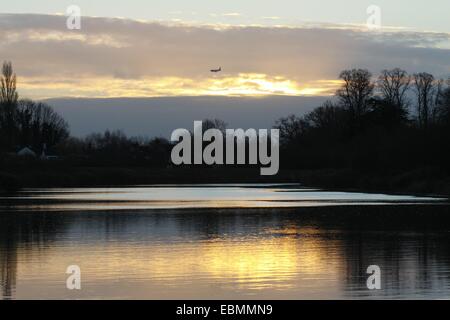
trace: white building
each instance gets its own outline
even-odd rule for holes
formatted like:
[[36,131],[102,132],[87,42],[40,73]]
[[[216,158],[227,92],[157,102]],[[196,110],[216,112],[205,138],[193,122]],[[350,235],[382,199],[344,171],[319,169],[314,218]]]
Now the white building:
[[17,152],[17,155],[23,157],[33,157],[35,158],[37,156],[35,152],[29,148],[27,147],[25,147],[23,148]]

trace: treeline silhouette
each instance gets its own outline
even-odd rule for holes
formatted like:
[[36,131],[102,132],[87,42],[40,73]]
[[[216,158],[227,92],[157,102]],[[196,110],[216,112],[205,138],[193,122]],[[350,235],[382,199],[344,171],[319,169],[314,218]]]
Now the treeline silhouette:
[[49,106],[43,103],[37,103],[30,100],[19,100],[16,88],[16,76],[13,72],[12,66],[10,62],[4,62],[2,69],[2,73],[0,77],[0,151],[4,152],[13,150],[20,145],[36,148],[42,148],[43,144],[55,145],[65,140],[69,135],[68,126],[67,122],[63,119]]
[[98,164],[106,165],[111,164],[144,164],[157,167],[165,167],[170,159],[171,144],[166,139],[160,138],[127,137],[124,133],[118,130],[92,134],[84,138],[71,137],[68,123],[47,104],[26,99],[20,100],[16,86],[16,76],[13,70],[11,62],[4,62],[0,78],[0,147],[1,161],[6,162],[5,157],[12,156],[25,147],[35,152],[38,159],[43,152],[60,156],[75,162],[82,162],[93,165]]
[[397,69],[383,70],[375,81],[370,72],[363,69],[346,70],[341,73],[342,86],[336,93],[336,97],[302,117],[292,115],[277,121],[276,127],[280,129],[280,136],[282,140],[282,165],[291,168],[347,168],[385,172],[422,168],[433,168],[448,171],[450,167],[449,147],[450,137],[450,81],[436,80],[432,74],[420,73],[409,75],[405,70]]
[[96,133],[88,135],[86,138],[71,138],[66,140],[64,144],[59,145],[55,149],[60,154],[64,155],[73,161],[87,165],[101,165],[105,166],[112,165],[125,165],[136,166],[141,165],[156,168],[164,168],[169,164],[172,145],[167,139],[158,137],[154,138],[138,137],[127,137],[121,130],[110,131],[108,130],[103,133]]
[[[397,68],[390,70],[383,70],[376,79],[367,69],[344,70],[339,77],[343,83],[334,96],[311,112],[303,116],[291,115],[276,121],[274,127],[280,129],[280,169],[279,179],[320,184],[331,186],[389,188],[389,184],[403,186],[416,184],[421,186],[417,190],[450,192],[450,80],[440,80],[427,73],[409,74],[403,70]],[[173,172],[167,173],[172,168],[170,155],[173,144],[164,138],[127,137],[122,131],[110,131],[92,134],[84,138],[70,137],[68,123],[45,103],[19,99],[16,89],[16,77],[10,62],[4,62],[0,78],[0,163],[3,169],[0,173],[0,188],[10,185],[20,185],[22,171],[39,166],[47,168],[46,175],[37,180],[47,181],[49,176],[58,169],[66,174],[67,168],[78,168],[78,174],[85,168],[90,168],[90,179],[101,184],[103,178],[93,179],[95,167],[117,167],[127,168],[140,167],[161,169],[151,174],[152,180],[176,182]],[[203,129],[214,128],[224,130],[228,124],[218,119],[210,120],[203,120]],[[17,152],[25,147],[32,149],[38,155],[33,159],[17,158]],[[55,155],[58,161],[49,165],[39,158],[43,151],[48,155]],[[250,175],[243,173],[233,174],[223,173],[231,179],[249,179]],[[198,177],[198,169],[184,176],[183,183]],[[146,179],[137,172],[133,174],[142,182]],[[310,174],[297,174],[301,170],[313,172]],[[210,176],[219,177],[219,169],[215,166],[217,173]],[[14,174],[13,168],[22,165]],[[133,183],[133,179],[124,179],[128,183]],[[127,172],[121,171],[121,176],[126,176]],[[55,173],[52,181],[58,181]],[[34,178],[29,176],[27,182]],[[170,179],[164,179],[166,174]]]

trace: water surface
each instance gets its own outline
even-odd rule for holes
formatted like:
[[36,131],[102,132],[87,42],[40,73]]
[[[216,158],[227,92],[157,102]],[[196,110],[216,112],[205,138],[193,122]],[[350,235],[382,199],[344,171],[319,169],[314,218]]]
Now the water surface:
[[[430,197],[334,192],[303,188],[296,185],[199,185],[195,186],[155,186],[120,188],[60,189],[30,190],[14,196],[4,196],[0,200],[0,299],[100,299],[104,298],[121,299],[299,299],[444,298],[450,298],[450,210],[446,200]],[[77,291],[66,290],[66,268],[70,265],[79,265],[82,271],[82,289]],[[382,289],[373,291],[366,288],[367,266],[379,265],[382,271]]]
[[14,196],[0,197],[0,208],[12,208],[18,210],[46,210],[77,210],[164,209],[199,208],[253,208],[284,207],[308,207],[346,205],[379,205],[430,204],[448,201],[447,199],[435,197],[423,197],[404,195],[393,195],[370,193],[346,192],[328,191],[303,187],[297,184],[211,184],[207,185],[159,185],[119,188],[83,188],[61,189],[29,189]]

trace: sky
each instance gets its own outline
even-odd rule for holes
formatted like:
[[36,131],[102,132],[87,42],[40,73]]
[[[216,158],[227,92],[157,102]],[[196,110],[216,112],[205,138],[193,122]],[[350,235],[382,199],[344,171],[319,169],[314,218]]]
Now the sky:
[[[128,97],[225,96],[330,96],[339,87],[338,74],[345,68],[367,68],[375,74],[386,68],[401,67],[410,72],[428,71],[439,77],[450,76],[450,0],[413,1],[399,0],[394,1],[336,0],[318,1],[281,0],[273,1],[249,0],[190,0],[130,0],[124,1],[102,0],[39,0],[18,0],[13,2],[2,3],[0,10],[0,60],[11,60],[18,76],[18,85],[20,96],[38,99],[65,97],[100,98]],[[81,10],[81,30],[69,30],[66,26],[66,10],[69,5],[77,5]],[[366,11],[372,4],[380,8],[380,29],[369,29],[367,22],[373,12]],[[223,71],[214,75],[208,70],[221,66]]]
[[71,134],[75,136],[82,137],[94,132],[103,132],[107,130],[120,130],[131,136],[164,137],[169,139],[173,130],[177,128],[186,128],[193,131],[193,124],[194,120],[211,119],[220,119],[228,124],[230,128],[271,128],[279,118],[292,114],[302,115],[323,103],[326,97],[269,96],[263,97],[228,97],[218,96],[196,97],[167,97],[147,98],[77,99],[71,98],[46,100],[59,114],[69,121]]
[[364,24],[367,19],[366,9],[371,5],[378,5],[382,10],[382,19],[384,25],[428,31],[450,32],[450,20],[448,16],[450,9],[450,2],[446,0],[350,0],[244,0],[138,0],[57,0],[17,0],[3,3],[0,10],[5,13],[34,13],[47,14],[64,13],[69,5],[77,5],[82,9],[82,13],[88,16],[119,17],[148,20],[160,20],[165,21],[179,19],[183,21],[192,21],[204,23],[255,24],[270,24],[293,25],[305,22],[336,23],[345,24]]

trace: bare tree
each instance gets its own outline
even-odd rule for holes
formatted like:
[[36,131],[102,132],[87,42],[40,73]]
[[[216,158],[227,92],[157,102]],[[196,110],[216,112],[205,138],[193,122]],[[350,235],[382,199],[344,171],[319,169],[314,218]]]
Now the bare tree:
[[296,141],[305,133],[310,126],[306,120],[302,118],[298,117],[294,115],[289,115],[288,117],[282,118],[276,121],[274,127],[275,128],[280,130],[280,141],[282,145],[287,145]]
[[440,91],[440,93],[438,99],[438,113],[439,121],[447,126],[450,125],[450,79],[447,80],[447,85],[443,88]]
[[436,112],[438,121],[442,124],[446,125],[450,125],[450,78],[445,83],[442,81],[439,82],[439,85],[436,104],[437,104]]
[[408,103],[406,94],[410,86],[411,80],[411,76],[409,76],[407,72],[398,68],[390,70],[383,70],[380,75],[378,79],[378,87],[381,92],[383,99],[390,104],[398,108],[406,109]]
[[436,82],[434,76],[428,73],[423,72],[414,74],[414,85],[416,96],[416,101],[417,113],[419,125],[423,128],[428,128],[430,123],[433,119],[435,115],[437,98],[439,95],[439,89],[440,85]]
[[69,130],[67,122],[47,104],[41,103],[36,103],[30,100],[23,100],[19,102],[16,120],[21,138],[21,143],[24,145],[31,145],[38,148],[42,147],[44,143],[48,146],[53,146],[67,139],[69,135]]
[[342,106],[349,111],[352,119],[352,126],[359,126],[362,116],[369,111],[369,101],[373,93],[374,85],[371,80],[372,74],[367,70],[361,69],[344,70],[339,76],[344,82],[342,86],[336,93],[340,100]]
[[13,71],[11,62],[3,62],[2,73],[0,76],[0,82],[1,86],[0,95],[0,103],[4,105],[13,105],[17,104],[18,98],[18,94],[16,91],[16,75]]
[[323,105],[315,109],[311,112],[305,116],[305,120],[307,120],[313,128],[328,129],[335,128],[339,120],[341,120],[342,109],[335,105],[334,105],[332,101],[328,100],[323,103]]
[[221,131],[223,133],[225,133],[226,127],[227,129],[228,124],[222,120],[218,119],[204,119],[202,122],[202,126],[203,132],[207,131],[209,129],[217,129]]
[[16,90],[16,75],[14,74],[11,62],[4,62],[2,68],[2,72],[0,76],[0,130],[4,140],[2,141],[5,143],[7,148],[11,148],[14,144],[15,129],[15,113],[17,108],[18,94]]

